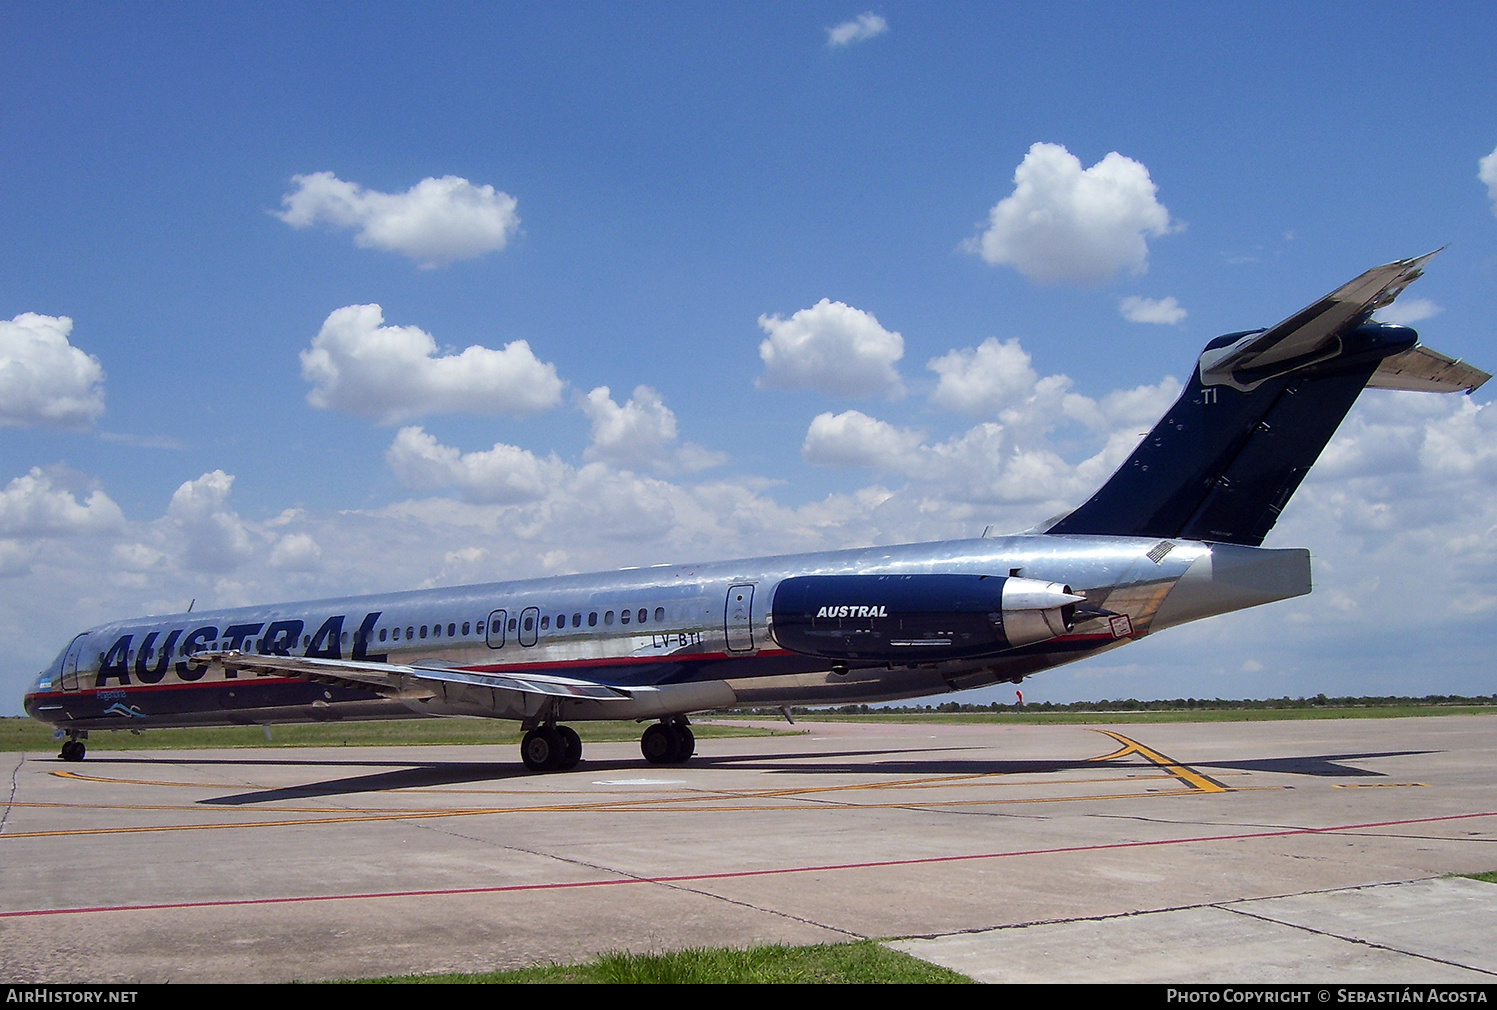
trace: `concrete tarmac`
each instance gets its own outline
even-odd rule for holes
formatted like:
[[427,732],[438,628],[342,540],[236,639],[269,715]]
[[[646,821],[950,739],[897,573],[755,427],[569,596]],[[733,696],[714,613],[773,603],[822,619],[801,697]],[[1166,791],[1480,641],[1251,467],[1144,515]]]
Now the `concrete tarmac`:
[[1414,719],[1082,726],[804,724],[805,736],[702,741],[686,767],[646,766],[634,744],[592,744],[573,773],[528,775],[510,746],[94,752],[80,765],[45,754],[0,754],[11,792],[0,816],[0,977],[9,982],[281,981],[496,969],[584,959],[600,951],[878,939],[986,981],[1319,982],[1491,982],[1497,979],[1497,885],[1442,877],[1497,868],[1497,718],[1453,716]]

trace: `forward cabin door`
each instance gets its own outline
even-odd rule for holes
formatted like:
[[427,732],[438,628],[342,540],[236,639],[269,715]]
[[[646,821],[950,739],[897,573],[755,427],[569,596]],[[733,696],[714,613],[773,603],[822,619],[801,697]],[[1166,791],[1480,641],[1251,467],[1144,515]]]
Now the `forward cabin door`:
[[731,652],[742,652],[754,650],[752,623],[752,607],[754,591],[754,584],[738,584],[730,587],[728,591],[725,606],[725,628],[727,648]]
[[79,634],[72,642],[68,648],[64,658],[61,670],[62,690],[69,692],[79,690],[79,683],[78,670],[82,652],[87,634]]

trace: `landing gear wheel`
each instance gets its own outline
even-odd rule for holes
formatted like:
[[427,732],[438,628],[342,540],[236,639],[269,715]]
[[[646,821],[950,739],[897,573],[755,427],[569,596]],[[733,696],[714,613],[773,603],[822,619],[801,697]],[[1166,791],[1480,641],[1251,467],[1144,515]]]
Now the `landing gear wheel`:
[[663,723],[657,723],[650,726],[643,734],[641,740],[641,753],[650,764],[667,764],[676,762],[681,745],[680,738],[674,727]]
[[561,767],[566,753],[565,744],[554,727],[540,727],[527,732],[521,742],[521,754],[523,762],[528,769],[535,772],[556,770]]
[[695,740],[694,735],[684,720],[677,722],[654,724],[645,731],[641,740],[641,750],[647,761],[653,764],[683,764],[694,754]]
[[687,724],[682,723],[675,726],[680,744],[675,763],[685,763],[694,755],[695,739],[694,734]]
[[569,770],[576,767],[581,760],[583,748],[582,742],[576,731],[567,726],[557,726],[555,732],[562,745],[562,755],[561,760],[557,767],[561,770]]
[[86,754],[86,745],[80,740],[69,740],[63,743],[59,756],[61,760],[68,762],[79,762],[83,760]]

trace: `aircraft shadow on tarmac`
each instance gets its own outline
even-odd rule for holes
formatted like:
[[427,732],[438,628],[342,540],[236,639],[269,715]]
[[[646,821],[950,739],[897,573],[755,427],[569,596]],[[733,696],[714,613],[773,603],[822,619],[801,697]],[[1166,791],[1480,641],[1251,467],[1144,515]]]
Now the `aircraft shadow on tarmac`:
[[1194,762],[1189,766],[1196,769],[1227,769],[1241,771],[1304,775],[1319,777],[1387,777],[1384,773],[1342,764],[1347,761],[1363,761],[1382,758],[1417,756],[1436,752],[1417,750],[1413,751],[1372,752],[1342,754],[1297,756],[1236,761],[1206,762]]
[[[692,769],[729,768],[784,774],[813,775],[870,773],[884,775],[994,775],[1071,773],[1109,768],[1135,770],[1154,769],[1158,766],[1131,754],[1108,760],[999,760],[955,756],[970,749],[956,747],[913,751],[882,749],[803,752],[792,757],[782,755],[695,756],[691,762]],[[241,765],[301,766],[306,768],[376,767],[382,770],[301,785],[249,791],[198,801],[206,805],[241,806],[288,800],[338,796],[510,780],[531,780],[535,776],[517,763],[503,762],[294,761],[263,760],[212,762]],[[1191,768],[1286,774],[1328,778],[1383,778],[1385,773],[1352,766],[1343,762],[1422,755],[1432,751],[1390,751],[1296,756],[1190,763]],[[636,758],[611,761],[586,760],[573,775],[623,773],[633,777],[671,775],[682,770],[672,766],[642,766]],[[192,766],[209,763],[194,759]]]

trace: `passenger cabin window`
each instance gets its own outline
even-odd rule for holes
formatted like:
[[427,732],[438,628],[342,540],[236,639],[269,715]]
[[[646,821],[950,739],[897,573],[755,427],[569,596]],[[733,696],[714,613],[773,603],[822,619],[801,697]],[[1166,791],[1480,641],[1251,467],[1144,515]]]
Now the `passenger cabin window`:
[[454,637],[456,632],[456,628],[454,623],[449,623],[447,627],[447,633],[448,637]]
[[387,639],[388,629],[381,629],[379,635],[379,641],[384,643]]
[[612,625],[614,620],[614,612],[610,610],[605,612],[603,621],[605,625]]
[[442,626],[439,624],[433,627],[433,637],[441,637],[442,633]]
[[632,616],[628,610],[623,610],[620,615],[620,620],[622,624],[629,624]]
[[541,618],[540,626],[541,630],[548,630],[550,620],[549,615]]
[[581,613],[574,613],[572,620],[572,627],[581,627],[582,621]]
[[428,635],[428,626],[422,625],[424,626],[420,626],[419,633],[419,637],[422,639],[426,639]]
[[[461,628],[461,632],[464,637],[470,634],[470,622],[463,622]],[[481,630],[481,624],[480,627]]]
[[590,612],[588,616],[588,626],[593,627],[597,625],[598,621],[598,616],[597,612]]
[[638,621],[642,623],[646,622],[648,615],[648,611],[645,607],[638,610]]
[[655,622],[662,622],[665,617],[665,609],[662,607],[656,607],[654,615]]

